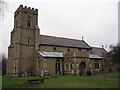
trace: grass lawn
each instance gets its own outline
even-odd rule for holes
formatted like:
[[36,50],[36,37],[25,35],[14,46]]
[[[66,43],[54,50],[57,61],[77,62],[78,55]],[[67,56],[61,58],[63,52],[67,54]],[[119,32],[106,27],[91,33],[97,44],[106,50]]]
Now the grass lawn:
[[16,77],[18,78],[9,78],[4,76],[2,80],[3,80],[3,84],[2,87],[5,88],[118,88],[118,80],[107,80],[107,83],[106,81],[105,83],[103,78],[84,77],[76,76],[62,76],[54,77],[50,77],[44,80],[44,84],[33,84],[35,85],[24,84],[25,80],[24,82],[24,78]]
[[106,73],[107,78],[108,77],[119,78],[120,78],[120,72],[108,72],[110,73]]
[[2,86],[2,76],[0,76],[0,90]]
[[120,78],[120,72],[108,72],[104,73],[98,73],[94,75],[104,75],[104,74],[108,77],[116,78]]

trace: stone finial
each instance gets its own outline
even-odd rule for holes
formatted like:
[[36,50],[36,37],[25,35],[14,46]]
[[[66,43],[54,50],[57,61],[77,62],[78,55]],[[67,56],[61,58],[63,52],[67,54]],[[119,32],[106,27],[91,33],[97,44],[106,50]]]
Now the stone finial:
[[104,45],[102,45],[102,48],[104,48]]
[[82,41],[84,38],[85,37],[82,37]]

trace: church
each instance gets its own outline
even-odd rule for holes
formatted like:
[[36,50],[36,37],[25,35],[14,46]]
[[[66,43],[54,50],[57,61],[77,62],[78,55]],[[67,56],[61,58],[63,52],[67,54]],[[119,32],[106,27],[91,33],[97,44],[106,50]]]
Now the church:
[[31,8],[26,6],[20,5],[14,14],[14,27],[11,33],[11,39],[10,44],[8,48],[8,52],[7,71],[7,75],[10,76],[21,76],[25,72],[29,74],[30,75],[49,76],[68,75],[76,75],[80,76],[91,75],[95,73],[99,73],[103,70],[104,57],[107,53],[107,52],[104,48],[94,47],[91,46],[82,39],[83,40],[79,40],[68,38],[51,36],[43,35],[40,34],[40,30],[38,24],[38,9]]

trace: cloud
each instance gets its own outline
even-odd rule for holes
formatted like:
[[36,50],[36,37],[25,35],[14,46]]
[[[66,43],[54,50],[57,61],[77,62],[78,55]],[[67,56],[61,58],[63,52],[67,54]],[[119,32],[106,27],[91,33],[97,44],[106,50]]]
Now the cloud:
[[[3,49],[2,51],[7,54],[7,47],[9,46],[10,42],[10,32],[12,31],[14,24],[14,13],[20,4],[26,5],[31,7],[38,8],[39,12],[39,16],[38,20],[41,34],[49,35],[72,38],[81,39],[83,36],[85,40],[89,44],[93,46],[100,46],[100,48],[102,44],[109,45],[113,43],[117,43],[118,30],[117,26],[118,26],[117,20],[118,20],[117,6],[117,2],[118,0],[76,0],[56,0],[39,0],[41,1],[31,0],[28,1],[24,0],[13,0],[12,2],[8,1],[7,2],[9,6],[9,7],[6,13],[5,11],[5,16],[4,21],[2,24],[2,30],[4,31],[0,32],[1,34],[2,32],[3,43],[2,47]],[[0,42],[1,44],[1,39]]]

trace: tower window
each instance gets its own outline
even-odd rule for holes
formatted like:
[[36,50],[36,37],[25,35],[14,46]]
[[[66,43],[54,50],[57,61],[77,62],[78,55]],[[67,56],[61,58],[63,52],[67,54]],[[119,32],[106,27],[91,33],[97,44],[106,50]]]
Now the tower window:
[[31,26],[30,21],[29,19],[27,22],[27,27],[30,27]]
[[28,15],[27,26],[27,27],[31,27],[31,19],[30,21],[31,17],[29,16]]

